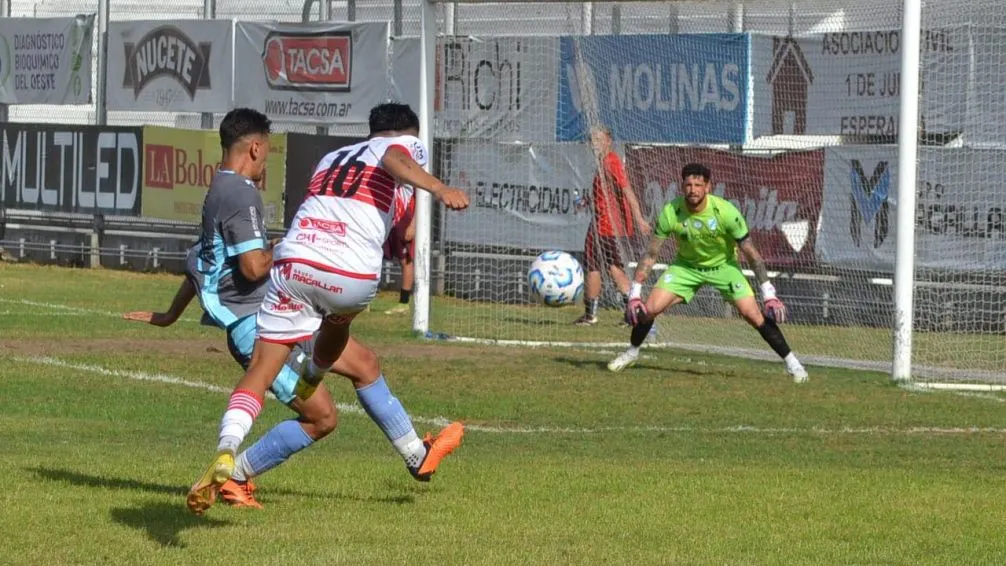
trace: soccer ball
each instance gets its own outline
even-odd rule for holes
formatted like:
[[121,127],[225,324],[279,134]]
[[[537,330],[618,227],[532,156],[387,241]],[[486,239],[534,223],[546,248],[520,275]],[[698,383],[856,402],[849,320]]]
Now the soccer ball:
[[536,296],[546,305],[556,307],[574,304],[581,300],[584,286],[584,276],[582,268],[577,260],[568,253],[559,251],[549,251],[541,254],[532,263],[528,272],[528,282],[532,293]]

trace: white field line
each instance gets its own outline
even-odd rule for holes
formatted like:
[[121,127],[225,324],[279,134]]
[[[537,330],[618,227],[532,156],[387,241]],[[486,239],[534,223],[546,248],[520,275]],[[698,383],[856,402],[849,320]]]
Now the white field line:
[[[466,430],[485,433],[506,434],[593,434],[609,432],[632,433],[652,432],[667,433],[726,434],[734,433],[771,435],[788,434],[843,435],[956,435],[981,433],[1006,434],[1006,428],[972,427],[915,427],[903,428],[881,427],[841,427],[835,428],[813,427],[808,428],[786,427],[762,427],[743,425],[719,427],[705,427],[627,426],[590,428],[564,427],[493,426],[465,423]],[[111,369],[96,365],[75,363],[48,357],[15,357],[14,361],[87,372],[112,377],[176,385],[218,393],[230,393],[231,389],[202,382],[189,380],[169,375]],[[412,416],[412,421],[443,427],[451,421],[444,417],[422,417]],[[346,414],[364,415],[365,411],[357,405],[338,403],[337,408]]]
[[[121,318],[123,312],[117,312],[79,307],[56,303],[42,302],[34,301],[26,299],[14,299],[0,298],[0,303],[32,307],[45,310],[11,311],[9,310],[0,312],[0,314],[13,316],[17,315],[30,316],[74,316],[97,315]],[[199,322],[199,318],[188,317],[182,316],[177,322]],[[46,310],[55,312],[43,312]]]

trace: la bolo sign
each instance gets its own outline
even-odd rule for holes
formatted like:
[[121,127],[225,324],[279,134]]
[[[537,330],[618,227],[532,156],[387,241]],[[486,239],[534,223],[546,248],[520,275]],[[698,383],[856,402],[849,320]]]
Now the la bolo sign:
[[[222,155],[218,133],[214,131],[189,130],[160,127],[145,127],[143,154],[143,191],[144,199],[142,213],[144,217],[199,223],[204,199],[216,173],[220,169]],[[266,174],[258,187],[262,195],[266,225],[270,228],[283,228],[282,210],[283,182],[285,174],[285,134],[272,134],[270,138],[270,153],[267,161]]]

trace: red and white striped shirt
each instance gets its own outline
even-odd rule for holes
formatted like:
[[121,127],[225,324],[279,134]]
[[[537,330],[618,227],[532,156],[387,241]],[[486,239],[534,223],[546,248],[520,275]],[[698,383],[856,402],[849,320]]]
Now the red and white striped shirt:
[[406,152],[423,167],[427,164],[428,152],[422,141],[412,135],[391,137],[376,137],[329,153],[321,160],[312,177],[305,200],[301,205],[284,239],[274,250],[275,263],[294,262],[304,263],[344,275],[368,279],[378,279],[383,258],[383,245],[389,234],[394,218],[396,195],[402,187],[381,165],[385,152],[394,147]]

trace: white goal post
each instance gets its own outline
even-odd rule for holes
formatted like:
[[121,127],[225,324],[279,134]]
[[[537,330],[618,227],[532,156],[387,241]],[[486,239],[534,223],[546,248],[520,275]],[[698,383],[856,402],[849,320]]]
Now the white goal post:
[[[996,390],[1006,381],[1006,349],[997,344],[1006,332],[1006,256],[991,248],[1006,243],[995,189],[954,187],[960,206],[947,207],[953,173],[962,185],[993,185],[1006,178],[1006,134],[986,124],[1005,121],[1006,104],[982,98],[997,81],[994,74],[974,75],[982,65],[1006,65],[1006,7],[990,0],[895,0],[697,1],[421,0],[420,112],[423,138],[433,154],[429,169],[470,190],[474,209],[458,217],[438,209],[426,192],[417,192],[413,329],[421,335],[479,342],[621,348],[629,331],[617,328],[619,289],[604,275],[601,324],[592,330],[571,325],[582,307],[555,310],[533,304],[520,278],[535,254],[550,248],[570,250],[585,262],[593,222],[568,203],[590,194],[593,175],[604,164],[589,151],[587,131],[608,128],[648,222],[677,189],[676,172],[688,159],[712,163],[715,193],[734,202],[744,214],[783,299],[795,316],[783,329],[797,353],[809,363],[886,371],[896,381],[937,388]],[[772,352],[709,291],[663,319],[647,343],[773,359]],[[640,254],[638,243],[619,243],[618,261],[630,276]],[[458,93],[480,79],[471,66],[485,65],[498,90]],[[637,65],[638,54],[651,50],[671,53],[661,62]],[[616,260],[603,253],[599,271],[607,275]],[[497,96],[518,108],[501,118]]]

